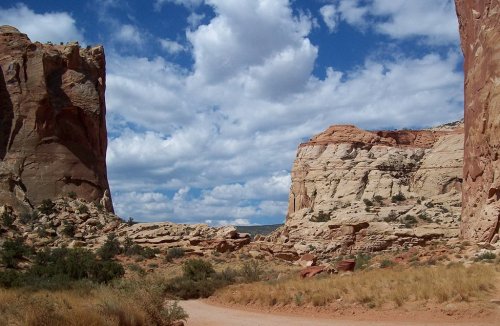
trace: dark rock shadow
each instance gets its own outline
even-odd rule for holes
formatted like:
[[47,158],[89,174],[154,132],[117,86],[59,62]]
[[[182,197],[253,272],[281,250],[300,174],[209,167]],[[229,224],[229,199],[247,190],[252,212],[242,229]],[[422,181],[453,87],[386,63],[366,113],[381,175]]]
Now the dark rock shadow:
[[10,98],[10,95],[7,89],[5,80],[2,68],[0,66],[0,160],[4,159],[8,150],[9,138],[11,131],[13,120],[14,115],[12,102]]

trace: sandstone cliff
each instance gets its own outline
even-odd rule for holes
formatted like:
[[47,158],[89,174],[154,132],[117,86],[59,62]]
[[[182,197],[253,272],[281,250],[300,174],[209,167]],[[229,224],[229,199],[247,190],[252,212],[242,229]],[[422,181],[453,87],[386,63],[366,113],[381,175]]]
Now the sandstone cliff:
[[300,145],[291,174],[292,178],[287,219],[284,227],[266,240],[281,242],[284,247],[277,250],[302,253],[311,251],[327,255],[355,252],[367,252],[424,243],[430,239],[457,237],[460,215],[463,156],[463,128],[461,124],[452,127],[415,131],[365,131],[349,125],[332,126],[306,143]]
[[104,51],[101,46],[83,49],[76,43],[59,45],[32,43],[26,35],[9,26],[0,26],[0,203],[13,207],[17,210],[29,210],[46,198],[55,198],[61,195],[74,192],[79,198],[95,202],[100,201],[109,212],[113,210],[108,186],[105,157],[107,144],[105,96],[105,60]]
[[498,160],[500,152],[500,1],[494,0],[475,1],[471,0],[456,0],[456,7],[459,20],[462,49],[464,54],[465,90],[465,143],[463,207],[461,233],[462,237],[474,241],[497,241],[498,237],[500,210],[500,164]]

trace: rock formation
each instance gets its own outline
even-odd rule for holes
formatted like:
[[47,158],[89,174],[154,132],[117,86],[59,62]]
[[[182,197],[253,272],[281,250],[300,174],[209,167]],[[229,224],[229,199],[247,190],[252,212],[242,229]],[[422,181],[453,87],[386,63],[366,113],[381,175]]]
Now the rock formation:
[[266,240],[278,243],[268,248],[275,254],[294,260],[303,253],[312,252],[327,256],[352,252],[369,252],[424,243],[430,239],[457,237],[460,215],[463,156],[463,126],[459,124],[418,131],[409,130],[395,131],[365,131],[349,125],[332,126],[306,143],[300,145],[291,173],[292,178],[287,219],[284,227],[270,237],[264,238],[260,245],[266,247]]
[[494,0],[475,1],[471,0],[456,0],[456,7],[459,20],[462,50],[464,55],[465,90],[465,141],[463,207],[461,233],[463,238],[474,241],[497,241],[498,237],[500,210],[500,165],[499,161],[500,149],[500,1]]
[[107,139],[105,116],[105,62],[104,51],[101,46],[82,48],[76,43],[59,45],[32,43],[26,35],[9,26],[0,26],[0,202],[18,210],[30,210],[44,199],[53,198],[69,193],[75,193],[77,197],[94,202],[102,201],[107,210],[113,210],[109,192],[105,159],[106,155]]

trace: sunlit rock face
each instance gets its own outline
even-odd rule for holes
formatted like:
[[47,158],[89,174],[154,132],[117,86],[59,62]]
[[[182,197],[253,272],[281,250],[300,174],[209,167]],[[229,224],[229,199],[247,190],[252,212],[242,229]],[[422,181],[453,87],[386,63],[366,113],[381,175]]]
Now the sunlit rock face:
[[0,26],[0,203],[21,210],[30,209],[44,199],[57,197],[72,192],[78,197],[90,202],[101,202],[109,212],[113,210],[109,190],[105,161],[107,142],[105,96],[105,60],[104,51],[101,46],[82,48],[76,43],[61,45],[44,44],[31,42],[27,36],[11,26]]
[[335,125],[299,146],[291,174],[292,178],[287,219],[284,227],[271,236],[271,242],[276,242],[299,254],[312,251],[326,255],[376,251],[425,243],[433,238],[457,238],[460,218],[463,158],[463,124],[458,122],[427,130],[367,131],[348,125]]
[[476,242],[497,240],[498,236],[500,209],[500,163],[499,159],[500,149],[500,1],[494,0],[475,1],[471,0],[456,0],[456,8],[459,21],[462,50],[464,55],[465,90],[465,127],[463,205],[461,232],[463,238]]

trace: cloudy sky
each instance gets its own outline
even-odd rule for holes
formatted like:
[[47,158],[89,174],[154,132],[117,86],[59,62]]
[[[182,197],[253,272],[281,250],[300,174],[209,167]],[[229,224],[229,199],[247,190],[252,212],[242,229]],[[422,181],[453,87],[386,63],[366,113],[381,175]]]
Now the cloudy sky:
[[269,224],[282,222],[285,218],[291,169],[298,144],[334,124],[354,124],[367,129],[425,127],[460,119],[463,115],[462,62],[454,4],[452,0],[116,0],[85,1],[35,0],[22,2],[3,0],[0,6],[0,24],[14,25],[36,42],[79,40],[83,45],[104,44],[107,56],[107,120],[109,139],[107,163],[115,209],[121,217],[145,221],[205,222],[215,225],[230,223],[243,224]]

